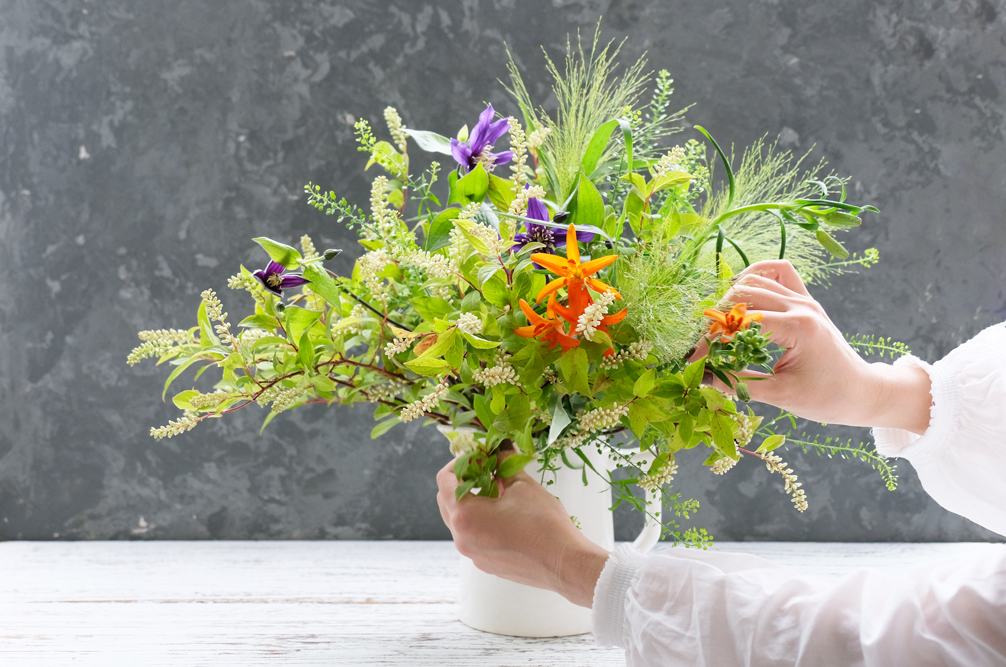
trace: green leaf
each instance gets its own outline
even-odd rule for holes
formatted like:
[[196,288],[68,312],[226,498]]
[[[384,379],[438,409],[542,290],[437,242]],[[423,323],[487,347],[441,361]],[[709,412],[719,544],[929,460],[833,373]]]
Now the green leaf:
[[612,134],[619,124],[618,120],[610,120],[599,127],[594,134],[584,154],[581,164],[582,172],[589,176],[593,173],[609,142]]
[[197,311],[197,320],[199,325],[201,345],[203,348],[211,346],[220,346],[220,341],[213,329],[213,327],[206,313],[206,305],[204,300],[200,305]]
[[530,411],[529,400],[526,395],[519,393],[510,397],[506,405],[506,409],[498,414],[493,424],[493,428],[505,433],[509,433],[523,430],[530,418]]
[[298,343],[305,331],[317,322],[322,313],[318,311],[304,309],[296,306],[288,306],[283,313],[286,324],[286,329],[288,337],[291,342]]
[[252,240],[257,243],[267,252],[272,259],[289,270],[296,269],[299,265],[297,260],[303,259],[301,255],[295,248],[288,245],[280,243],[266,237],[257,237]]
[[534,456],[525,454],[513,454],[503,460],[500,464],[498,472],[499,477],[506,479],[513,477],[524,469],[530,462],[534,460]]
[[627,171],[630,175],[633,171],[633,147],[632,130],[631,125],[628,119],[623,117],[618,119],[618,123],[622,131],[625,144]]
[[510,291],[499,276],[494,276],[483,285],[482,290],[485,297],[491,304],[501,307],[509,303],[510,299]]
[[491,278],[498,273],[503,272],[498,262],[494,261],[480,266],[477,272],[477,283],[480,288]]
[[716,448],[729,457],[735,459],[737,458],[737,452],[734,439],[734,420],[725,414],[721,413],[715,413],[710,421],[709,430]]
[[702,126],[694,126],[696,130],[700,131],[713,145],[723,164],[728,178],[728,198],[725,206],[725,210],[731,209],[735,192],[735,179],[733,170],[729,161],[717,142],[713,138]]
[[428,152],[438,153],[452,156],[450,139],[436,133],[430,131],[416,130],[403,128],[404,133],[412,138],[421,149]]
[[438,336],[437,341],[422,353],[419,358],[421,359],[430,358],[434,358],[442,356],[454,345],[458,330],[456,327],[451,327],[444,333]]
[[637,397],[646,397],[654,387],[656,383],[656,370],[651,368],[641,375],[635,382],[633,386],[633,394]]
[[523,431],[520,432],[514,439],[514,443],[520,451],[526,454],[534,454],[534,445],[532,437],[532,431],[534,424],[532,420],[528,420]]
[[825,231],[820,229],[816,231],[816,237],[819,243],[834,256],[840,259],[847,259],[850,253],[844,246]]
[[472,202],[482,202],[488,193],[489,183],[488,175],[481,163],[466,175],[460,178],[457,182],[452,193],[449,203],[458,203],[464,206]]
[[436,319],[445,317],[455,309],[447,300],[438,297],[422,296],[411,298],[411,304],[419,315],[428,322],[432,322]]
[[643,407],[639,405],[638,401],[632,403],[629,408],[628,417],[630,428],[637,438],[642,439],[645,429],[649,422],[646,416],[646,411]]
[[500,341],[492,341],[467,333],[462,333],[464,340],[477,349],[490,349],[498,347],[501,343]]
[[460,213],[460,210],[455,208],[448,208],[439,213],[430,225],[429,229],[424,242],[424,250],[428,252],[432,252],[450,245],[450,233],[454,226],[454,221]]
[[175,379],[191,365],[200,360],[198,357],[193,357],[178,365],[175,369],[169,376],[165,382],[162,394],[162,401],[166,399],[166,394],[169,387],[173,380]]
[[457,369],[463,365],[464,355],[464,345],[460,337],[455,337],[454,345],[445,352],[444,357],[452,369]]
[[506,401],[505,388],[501,385],[496,385],[491,389],[492,397],[490,407],[495,415],[500,415],[506,407]]
[[514,198],[511,181],[496,176],[490,173],[489,180],[488,196],[493,205],[500,211],[508,211],[511,204]]
[[760,453],[765,453],[770,452],[778,448],[784,444],[786,440],[786,436],[777,434],[768,437],[763,440],[762,444],[755,450]]
[[252,344],[252,353],[261,348],[272,345],[277,345],[290,346],[289,342],[284,338],[277,336],[265,336],[258,339]]
[[174,405],[180,409],[185,410],[192,409],[189,403],[190,399],[200,394],[200,392],[193,390],[187,390],[176,394],[173,398]]
[[701,383],[704,374],[705,366],[705,356],[697,361],[689,365],[683,372],[683,379],[686,386],[692,389],[697,388]]
[[299,344],[298,361],[305,369],[313,369],[314,365],[314,350],[311,343],[310,333],[305,330],[300,338]]
[[476,481],[474,480],[468,480],[461,484],[455,491],[456,495],[456,500],[459,501],[475,487]]
[[450,365],[446,360],[437,358],[427,357],[421,357],[405,363],[408,368],[420,375],[427,376],[436,376],[451,371]]
[[475,394],[473,398],[473,406],[480,421],[485,427],[491,427],[496,415],[492,412],[489,400],[483,394]]
[[570,418],[563,408],[561,397],[557,402],[552,414],[552,422],[550,426],[547,444],[550,445],[558,439],[562,432],[571,422]]
[[247,317],[238,324],[238,327],[253,328],[272,331],[276,329],[279,324],[276,319],[264,314],[258,314]]
[[332,306],[341,307],[341,291],[337,284],[324,268],[316,264],[308,264],[303,266],[303,274],[305,278],[311,281],[307,286],[307,288],[319,295]]
[[570,215],[564,222],[567,226],[572,223],[579,229],[584,225],[600,228],[604,221],[604,203],[599,191],[582,172],[579,178],[579,186],[575,199],[570,203],[575,203],[570,209]]
[[397,416],[392,416],[382,421],[375,425],[371,432],[371,438],[376,439],[387,432],[397,424],[401,423]]
[[703,399],[707,408],[711,410],[717,410],[724,409],[728,401],[720,391],[714,387],[710,386],[703,386],[699,388],[699,392]]
[[651,194],[672,187],[691,181],[694,177],[689,173],[678,171],[672,171],[656,178],[650,183]]

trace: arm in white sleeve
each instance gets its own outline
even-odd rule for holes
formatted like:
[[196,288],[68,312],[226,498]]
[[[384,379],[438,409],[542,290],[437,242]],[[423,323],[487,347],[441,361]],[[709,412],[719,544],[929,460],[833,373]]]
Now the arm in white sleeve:
[[594,636],[600,644],[625,647],[628,666],[759,667],[788,665],[814,667],[922,667],[952,665],[989,666],[1006,664],[1006,547],[992,544],[981,557],[926,564],[895,578],[864,569],[839,580],[801,575],[755,556],[673,549],[643,558],[629,546],[620,547],[610,557],[598,581],[593,604]]
[[898,429],[874,428],[877,451],[884,455],[906,458],[912,463],[925,490],[943,507],[1000,534],[1006,535],[1006,325],[1001,323],[983,331],[939,361],[930,365],[910,355],[898,359],[894,365],[913,365],[923,368],[930,375],[932,401],[930,425],[922,436]]

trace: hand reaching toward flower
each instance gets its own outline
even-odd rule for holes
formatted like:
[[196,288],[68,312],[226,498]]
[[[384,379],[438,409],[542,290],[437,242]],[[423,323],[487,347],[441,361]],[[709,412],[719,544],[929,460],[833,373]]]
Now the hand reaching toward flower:
[[747,382],[752,399],[791,411],[799,416],[821,422],[859,426],[896,427],[922,434],[929,424],[930,388],[928,375],[922,369],[893,367],[884,363],[867,363],[850,346],[819,303],[812,296],[789,261],[771,260],[755,263],[745,270],[725,297],[728,302],[746,305],[762,317],[763,330],[773,342],[787,350],[774,366],[775,375],[752,372],[741,374],[747,378],[762,378]]
[[437,476],[439,490],[437,498],[443,519],[451,531],[458,551],[471,559],[479,569],[515,582],[558,592],[572,602],[585,607],[591,606],[595,584],[609,555],[606,550],[587,539],[574,525],[562,504],[524,471],[509,479],[500,481],[500,498],[490,498],[467,495],[456,501],[455,491],[459,483],[453,469],[453,461],[440,470]]

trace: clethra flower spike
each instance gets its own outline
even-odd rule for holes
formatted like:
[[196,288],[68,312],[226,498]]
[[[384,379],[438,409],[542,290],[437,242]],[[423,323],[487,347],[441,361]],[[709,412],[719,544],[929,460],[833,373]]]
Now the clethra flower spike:
[[282,296],[282,289],[295,287],[310,283],[311,281],[304,278],[300,275],[282,275],[287,270],[283,266],[276,262],[271,260],[265,269],[257,270],[252,274],[265,288],[278,296]]
[[514,157],[510,150],[497,153],[492,153],[493,144],[510,130],[507,120],[503,119],[493,122],[495,114],[493,107],[489,105],[480,115],[479,120],[469,136],[468,141],[462,142],[455,138],[451,139],[451,152],[455,160],[469,172],[481,163],[487,172],[497,166],[508,163]]

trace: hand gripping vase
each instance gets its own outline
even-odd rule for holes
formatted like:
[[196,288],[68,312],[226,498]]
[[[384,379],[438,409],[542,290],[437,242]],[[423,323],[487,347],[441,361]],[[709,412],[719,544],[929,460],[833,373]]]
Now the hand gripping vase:
[[[480,571],[469,558],[461,557],[458,608],[460,621],[469,627],[496,634],[526,637],[556,637],[589,633],[591,629],[591,610],[571,603],[557,593],[512,582]],[[544,487],[560,500],[568,513],[577,519],[584,535],[597,544],[610,551],[615,547],[612,513],[609,509],[612,503],[610,485],[588,470],[588,485],[583,484],[582,470],[563,467],[555,473],[554,484]],[[647,491],[646,498],[653,516],[646,516],[644,527],[632,546],[642,553],[649,551],[661,537],[660,500],[653,491]],[[584,452],[598,471],[611,470],[615,466],[606,453],[598,454],[595,448],[584,447]],[[649,453],[636,450],[624,450],[638,466],[648,466],[654,458]],[[470,427],[437,426],[438,430],[449,438],[473,433]]]

